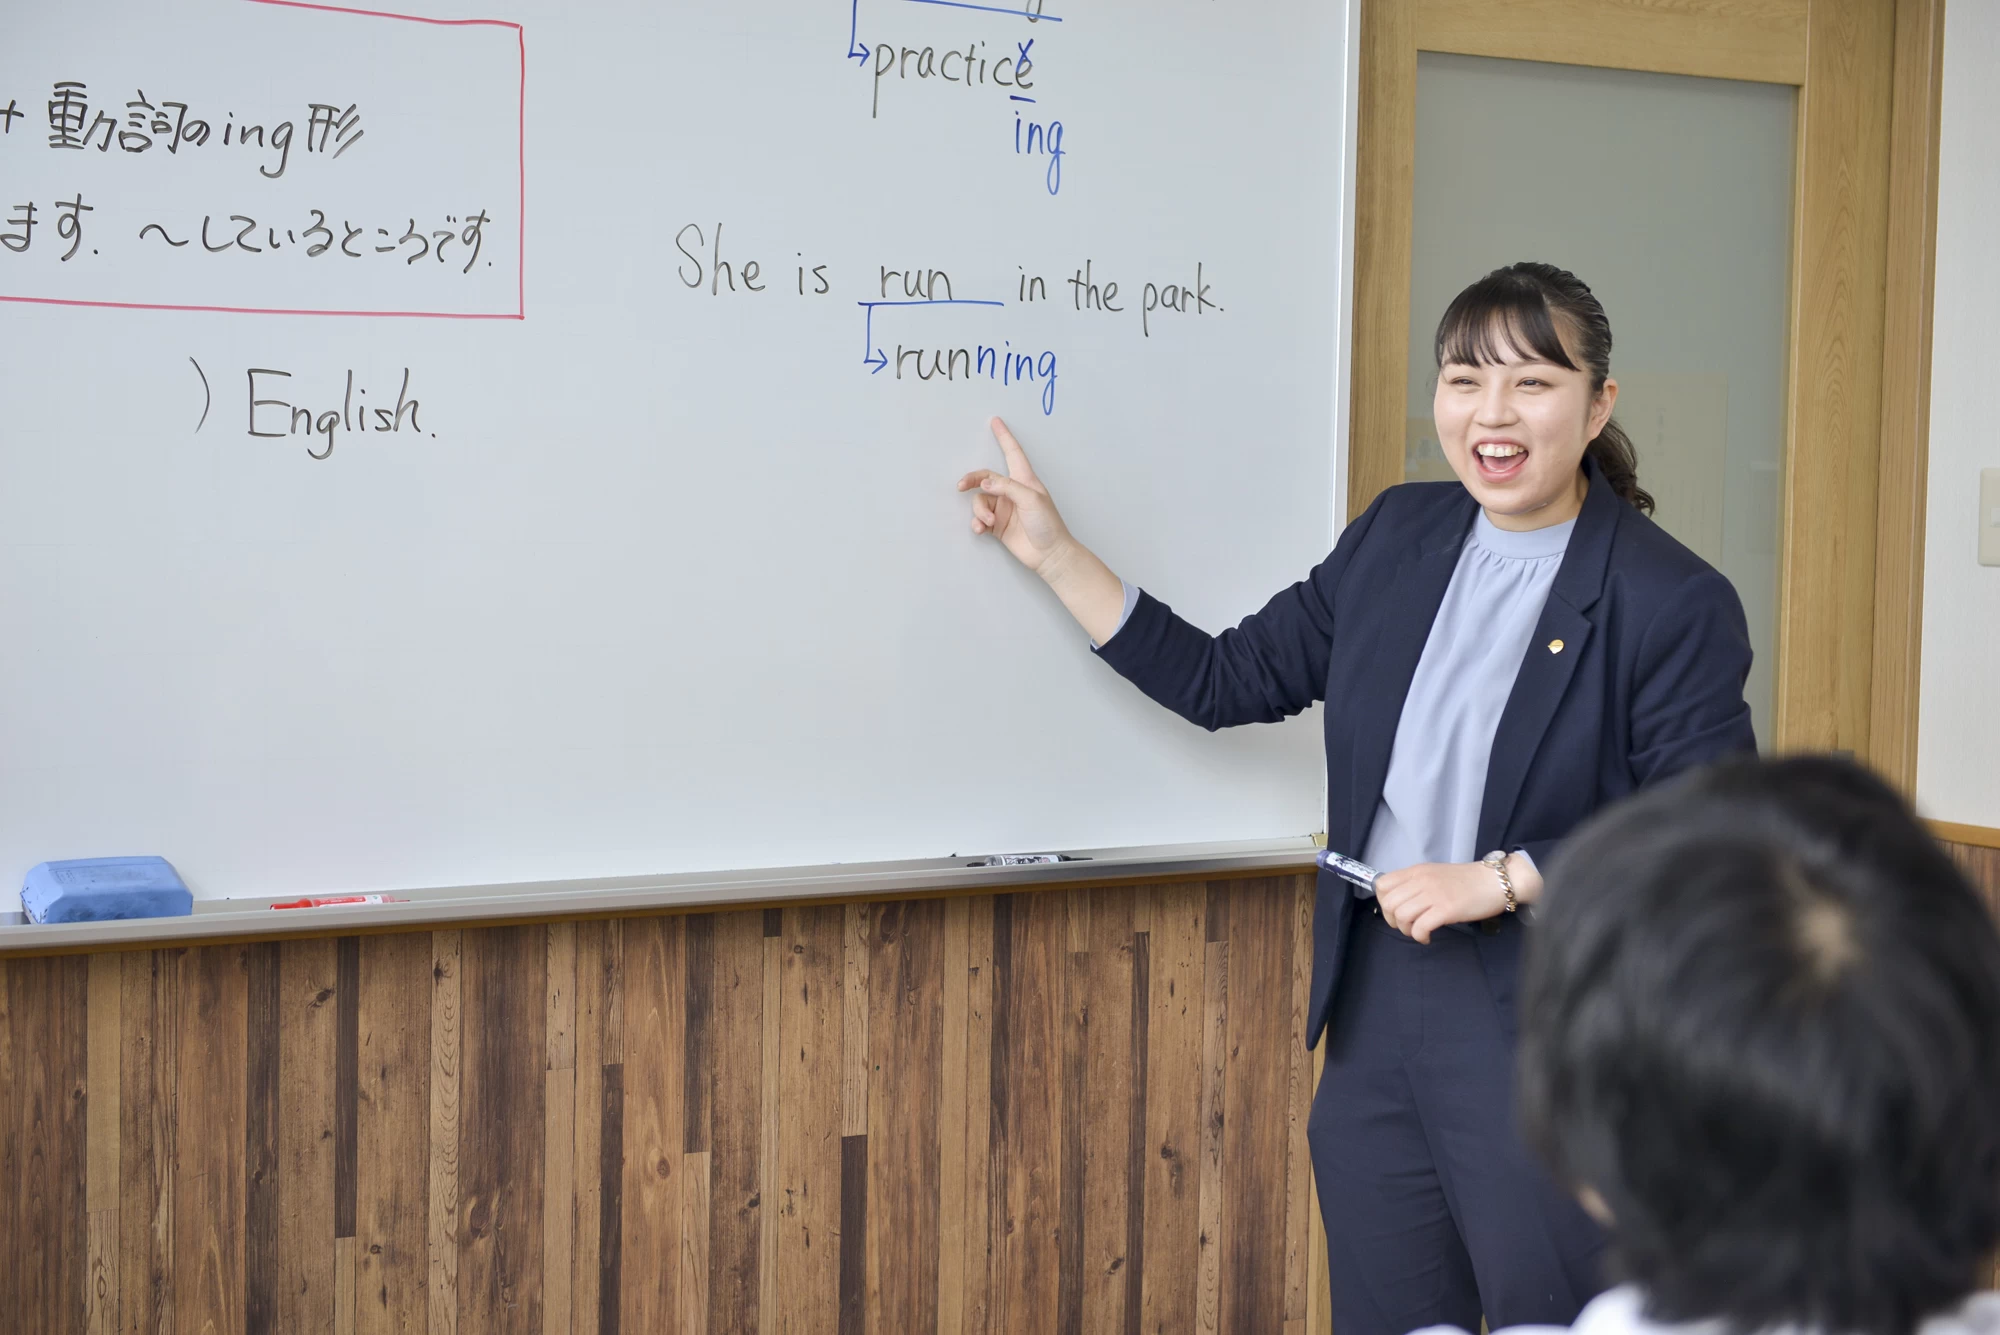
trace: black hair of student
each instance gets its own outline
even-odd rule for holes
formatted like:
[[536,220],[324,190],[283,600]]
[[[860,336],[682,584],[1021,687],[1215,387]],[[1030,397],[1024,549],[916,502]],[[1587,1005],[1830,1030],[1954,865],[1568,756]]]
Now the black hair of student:
[[1657,1320],[1718,1319],[1737,1332],[1791,1326],[1846,1335],[1902,1335],[1970,1295],[2000,1236],[2000,940],[1983,902],[1897,795],[1873,775],[1842,759],[1737,760],[1641,795],[1598,816],[1552,860],[1524,966],[1519,1098],[1523,1130],[1568,1186],[1596,1190],[1611,1210],[1613,1274],[1641,1287]]
[[[1593,394],[1602,389],[1609,375],[1612,335],[1607,315],[1589,287],[1570,272],[1545,263],[1525,261],[1497,269],[1465,288],[1449,305],[1438,327],[1433,351],[1440,369],[1449,361],[1470,365],[1497,365],[1511,350],[1590,375]],[[1617,495],[1646,514],[1654,512],[1655,499],[1638,485],[1636,449],[1614,417],[1585,448]]]

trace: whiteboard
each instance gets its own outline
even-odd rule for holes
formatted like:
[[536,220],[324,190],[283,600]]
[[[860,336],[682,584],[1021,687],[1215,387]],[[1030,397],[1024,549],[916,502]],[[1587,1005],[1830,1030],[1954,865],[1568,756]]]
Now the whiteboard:
[[1101,664],[1051,595],[969,527],[954,478],[997,459],[986,418],[1011,421],[1076,532],[1122,574],[1213,630],[1234,622],[1322,558],[1336,529],[1352,47],[1346,6],[1201,0],[775,0],[762,4],[436,0],[405,16],[256,0],[9,0],[0,79],[0,885],[42,859],[150,852],[170,857],[202,897],[486,884],[1072,847],[1274,838],[1319,830],[1325,797],[1316,717],[1210,736],[1155,707]]

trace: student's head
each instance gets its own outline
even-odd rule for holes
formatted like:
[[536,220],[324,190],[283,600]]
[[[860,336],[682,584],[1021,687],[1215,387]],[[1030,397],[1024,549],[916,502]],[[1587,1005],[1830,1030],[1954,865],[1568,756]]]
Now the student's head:
[[1493,271],[1462,291],[1445,311],[1434,340],[1438,374],[1433,413],[1441,447],[1457,476],[1497,523],[1511,517],[1531,524],[1538,513],[1572,514],[1583,493],[1582,461],[1587,451],[1621,497],[1650,513],[1653,499],[1637,486],[1635,451],[1611,416],[1619,388],[1608,372],[1613,337],[1604,310],[1587,285],[1567,271],[1543,263],[1523,262]]
[[1618,1276],[1643,1288],[1656,1318],[1675,1321],[1720,1317],[1739,1330],[1792,1324],[1850,1335],[1907,1335],[1921,1319],[1964,1298],[2000,1236],[2000,938],[1978,897],[1896,795],[1858,767],[1828,758],[1735,762],[1638,798],[1600,815],[1552,862],[1525,969],[1520,1102],[1525,1131],[1567,1184],[1609,1215]]

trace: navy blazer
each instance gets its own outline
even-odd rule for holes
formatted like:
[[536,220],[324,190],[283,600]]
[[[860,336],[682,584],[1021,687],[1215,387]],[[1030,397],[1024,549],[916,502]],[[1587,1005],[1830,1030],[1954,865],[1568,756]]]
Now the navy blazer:
[[[1586,461],[1589,490],[1494,738],[1478,829],[1478,850],[1522,849],[1545,868],[1557,843],[1600,808],[1644,786],[1728,754],[1756,749],[1743,689],[1753,656],[1741,602],[1728,580],[1614,493],[1594,463]],[[1206,728],[1279,721],[1324,700],[1328,846],[1359,857],[1377,810],[1404,699],[1479,507],[1462,484],[1411,483],[1389,489],[1343,531],[1330,557],[1233,629],[1213,637],[1143,593],[1126,624],[1098,652],[1152,699]],[[1317,888],[1308,1043],[1317,1043],[1330,1010],[1356,900],[1341,881],[1321,871]]]

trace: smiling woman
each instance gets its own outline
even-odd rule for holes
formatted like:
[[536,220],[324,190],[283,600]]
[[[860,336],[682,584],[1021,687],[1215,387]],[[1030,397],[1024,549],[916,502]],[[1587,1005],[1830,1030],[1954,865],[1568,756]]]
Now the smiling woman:
[[1327,560],[1233,629],[1211,636],[1123,580],[1073,536],[1017,440],[994,422],[1007,470],[968,473],[973,532],[993,535],[1051,587],[1113,667],[1155,700],[1206,729],[1282,719],[1324,701],[1328,847],[1381,869],[1370,898],[1358,899],[1328,871],[1317,888],[1307,1042],[1327,1034],[1325,1069],[1307,1128],[1326,1231],[1334,1327],[1347,1335],[1397,1335],[1429,1325],[1567,1324],[1601,1287],[1602,1233],[1529,1156],[1512,1126],[1513,1005],[1526,920],[1541,895],[1540,868],[1579,824],[1622,795],[1755,744],[1743,689],[1752,656],[1743,611],[1730,582],[1651,521],[1629,444],[1615,426],[1610,324],[1586,284],[1555,266],[1520,263],[1487,275],[1453,300],[1438,330],[1437,432],[1456,479],[1391,487],[1345,530]]

